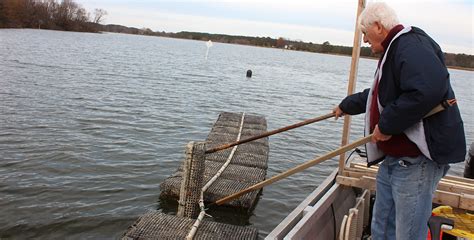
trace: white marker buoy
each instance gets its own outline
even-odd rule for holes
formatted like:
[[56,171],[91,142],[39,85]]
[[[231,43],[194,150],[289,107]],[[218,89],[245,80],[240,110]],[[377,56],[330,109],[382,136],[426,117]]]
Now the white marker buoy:
[[210,47],[214,46],[213,45],[212,41],[210,40],[206,42],[207,49],[205,57],[206,61],[208,59],[208,55]]

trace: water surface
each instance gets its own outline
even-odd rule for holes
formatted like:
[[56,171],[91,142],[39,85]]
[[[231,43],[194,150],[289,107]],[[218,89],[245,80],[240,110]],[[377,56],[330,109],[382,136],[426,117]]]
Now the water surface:
[[[215,43],[205,61],[206,42],[133,35],[76,33],[39,30],[0,30],[0,212],[0,237],[16,239],[32,238],[47,239],[116,239],[141,215],[150,210],[162,209],[159,200],[159,184],[175,170],[183,159],[185,143],[194,140],[204,140],[221,111],[243,112],[265,116],[270,130],[328,113],[346,94],[350,57]],[[257,227],[262,238],[266,235],[308,194],[315,189],[337,165],[337,161],[328,161],[265,188],[253,215],[242,223]],[[269,177],[335,149],[340,143],[342,122],[331,119],[282,134],[270,137]],[[473,72],[450,70],[453,85],[465,123],[468,144],[474,141]],[[360,59],[357,90],[370,86],[377,61]],[[354,118],[351,136],[353,140],[362,136],[362,115]],[[463,164],[457,164],[451,169],[451,174],[462,175]],[[253,70],[253,77],[248,80],[245,76],[247,69]]]

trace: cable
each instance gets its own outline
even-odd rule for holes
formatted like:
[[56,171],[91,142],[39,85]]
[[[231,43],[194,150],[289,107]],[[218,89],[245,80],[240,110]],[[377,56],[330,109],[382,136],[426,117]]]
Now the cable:
[[[221,167],[217,172],[206,184],[202,189],[200,195],[199,206],[201,210],[198,217],[192,227],[186,238],[188,240],[192,240],[201,222],[205,215],[207,215],[205,212],[205,207],[203,197],[204,193],[214,182],[222,173],[230,163],[236,150],[238,146],[236,146],[238,145],[234,146],[227,160]],[[245,113],[243,113],[242,116],[239,130],[237,138],[237,141],[239,141],[241,136],[244,123]]]

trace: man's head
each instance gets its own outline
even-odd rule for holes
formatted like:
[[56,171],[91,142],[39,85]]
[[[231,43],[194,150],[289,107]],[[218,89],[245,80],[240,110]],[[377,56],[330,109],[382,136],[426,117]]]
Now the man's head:
[[371,47],[373,53],[382,53],[384,50],[381,44],[392,28],[399,24],[399,21],[395,12],[395,11],[386,4],[382,2],[377,2],[368,5],[363,11],[360,16],[359,23],[361,30],[364,35],[363,39],[365,43],[369,43]]

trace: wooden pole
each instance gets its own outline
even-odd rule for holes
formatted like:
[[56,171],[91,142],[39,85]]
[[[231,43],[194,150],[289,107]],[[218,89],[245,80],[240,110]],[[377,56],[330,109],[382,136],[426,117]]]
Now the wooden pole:
[[248,138],[231,143],[219,146],[205,151],[206,154],[212,153],[229,148],[234,146],[252,141],[279,133],[293,129],[299,127],[309,124],[313,123],[330,118],[335,116],[335,114],[334,113],[330,113],[314,118],[310,119],[291,125],[278,129],[263,133],[263,134]]
[[[361,32],[358,25],[359,23],[359,18],[361,13],[365,7],[365,0],[358,0],[358,7],[355,27],[355,31],[353,43],[352,59],[351,64],[349,79],[347,95],[350,95],[354,93],[356,85],[357,73],[360,53],[361,37]],[[344,118],[343,133],[341,142],[341,146],[346,145],[349,141],[350,134],[351,116],[346,114]],[[344,162],[346,158],[345,152],[340,155],[339,162],[339,174],[341,174],[344,169]]]
[[365,144],[371,140],[372,134],[371,134],[352,143],[341,147],[333,151],[322,156],[309,161],[295,167],[261,182],[241,191],[228,196],[216,201],[216,205],[221,205],[243,195],[247,193],[252,191],[257,190],[272,183],[287,177],[293,174],[304,170],[319,163],[337,156],[344,152],[346,152],[358,146]]

